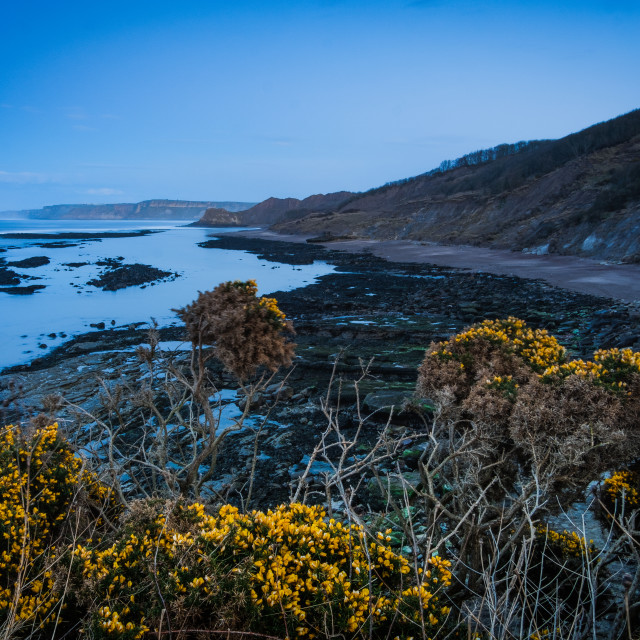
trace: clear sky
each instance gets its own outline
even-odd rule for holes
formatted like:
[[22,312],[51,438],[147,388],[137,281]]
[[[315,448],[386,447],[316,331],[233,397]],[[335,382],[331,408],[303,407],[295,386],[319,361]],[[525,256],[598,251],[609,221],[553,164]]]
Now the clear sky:
[[270,196],[302,196],[339,190],[361,190],[427,171],[445,160],[477,149],[525,139],[558,137],[640,107],[640,0],[564,0],[529,2],[514,0],[311,0],[307,1],[125,0],[17,0],[3,3],[0,30],[0,210],[34,208],[48,204],[92,202],[132,202],[152,198],[258,201]]

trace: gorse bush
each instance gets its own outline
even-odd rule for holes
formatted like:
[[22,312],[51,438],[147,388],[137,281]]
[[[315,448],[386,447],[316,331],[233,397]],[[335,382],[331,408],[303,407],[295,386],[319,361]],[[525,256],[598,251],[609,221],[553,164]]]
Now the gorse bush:
[[206,514],[202,505],[146,503],[138,504],[114,545],[102,550],[78,547],[75,553],[78,588],[85,601],[91,603],[90,630],[95,638],[139,638],[149,629],[165,628],[177,631],[188,629],[249,629],[291,638],[364,637],[393,637],[397,635],[415,635],[422,627],[433,637],[446,625],[449,611],[442,596],[451,579],[448,561],[433,556],[423,568],[415,572],[404,557],[394,554],[382,532],[376,540],[369,540],[361,528],[328,519],[322,509],[295,503],[266,512],[256,511],[243,515],[235,507],[223,506],[215,516]]
[[[257,439],[269,413],[278,402],[278,398],[271,401],[266,391],[274,381],[280,366],[291,365],[295,345],[287,341],[286,334],[293,333],[293,328],[273,298],[258,297],[255,280],[223,282],[212,291],[201,293],[195,301],[176,312],[184,320],[187,335],[192,347],[190,353],[165,351],[160,348],[160,336],[154,324],[149,331],[146,345],[141,345],[135,350],[143,368],[140,375],[123,378],[114,383],[102,382],[98,408],[91,413],[75,407],[80,424],[92,430],[91,438],[100,450],[101,463],[123,503],[138,498],[163,496],[170,498],[179,495],[195,500],[215,496],[218,503],[228,500],[214,488],[220,453],[228,435],[249,427],[255,434],[254,457],[244,477],[236,474],[232,483],[226,483],[222,491],[236,491],[239,485],[247,487],[241,498],[249,503],[254,495],[253,471],[258,457]],[[223,386],[239,387],[240,414],[226,411]],[[257,404],[268,405],[261,421],[248,420],[251,409]],[[213,363],[217,359],[232,375],[233,381]]]
[[100,535],[105,529],[105,518],[116,519],[118,508],[109,489],[100,483],[95,475],[85,470],[82,461],[74,455],[69,445],[58,433],[58,425],[54,424],[25,434],[18,426],[6,426],[0,433],[0,625],[12,630],[13,635],[27,634],[34,628],[47,628],[55,623],[59,614],[55,609],[61,597],[55,579],[61,568],[59,559],[70,539],[72,523],[89,535]]
[[447,390],[456,400],[452,406],[473,422],[480,430],[487,429],[507,443],[533,455],[551,454],[558,464],[575,471],[580,465],[592,475],[624,460],[630,460],[640,454],[640,354],[628,349],[598,350],[591,361],[567,360],[566,350],[546,330],[531,329],[521,320],[511,317],[505,320],[489,320],[473,326],[445,342],[431,345],[420,368],[417,389],[418,395],[431,398]]
[[[124,517],[107,488],[88,472],[53,424],[25,436],[17,427],[6,427],[2,433],[0,490],[1,564],[0,621],[9,637],[41,635],[49,638],[58,630],[78,623],[93,638],[142,638],[148,631],[203,629],[256,630],[293,638],[414,636],[422,628],[434,636],[447,625],[450,611],[444,596],[452,578],[447,561],[435,555],[419,568],[391,549],[389,531],[370,538],[361,527],[330,519],[322,509],[296,503],[265,512],[240,513],[234,506],[223,506],[216,515],[207,515],[203,505],[150,499],[132,503]],[[66,619],[67,602],[73,605],[73,620]]]
[[616,471],[610,477],[605,479],[603,483],[606,497],[612,503],[618,503],[621,508],[624,505],[630,508],[636,508],[640,506],[639,490],[640,486],[640,475],[636,472],[626,470],[624,471]]
[[[531,616],[532,621],[542,625],[551,620],[557,620],[557,637],[571,637],[572,612],[588,607],[594,595],[591,589],[596,585],[598,597],[604,590],[594,579],[586,580],[584,576],[589,575],[589,566],[598,564],[600,559],[600,550],[594,545],[593,540],[588,540],[574,531],[557,531],[541,523],[536,530],[526,572],[523,578],[529,583],[532,592],[537,592],[537,605],[530,613],[524,609],[526,616]],[[569,614],[565,622],[565,612]],[[602,582],[602,577],[597,582]]]
[[601,483],[600,488],[601,509],[600,514],[607,523],[615,519],[618,526],[614,527],[614,533],[619,536],[621,528],[637,531],[640,523],[640,472],[628,470],[621,470],[613,473]]
[[230,281],[221,284],[211,291],[201,292],[195,302],[175,311],[185,323],[189,340],[199,347],[207,345],[214,347],[213,353],[238,379],[246,379],[261,366],[273,371],[282,366],[290,366],[293,357],[295,345],[286,340],[285,333],[293,334],[293,326],[278,307],[275,298],[257,297],[257,283],[253,280],[243,281]]

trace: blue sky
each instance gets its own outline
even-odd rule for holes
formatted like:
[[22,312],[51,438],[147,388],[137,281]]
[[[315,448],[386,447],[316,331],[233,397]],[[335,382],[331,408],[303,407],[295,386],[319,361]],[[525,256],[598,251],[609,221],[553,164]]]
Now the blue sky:
[[21,0],[3,6],[0,36],[0,210],[33,208],[55,203],[132,202],[152,198],[258,201],[270,196],[302,196],[339,190],[362,190],[425,171],[472,150],[525,139],[558,137],[640,107],[640,1],[591,0],[546,2],[413,0],[397,1],[320,0],[295,2],[116,0],[94,2]]

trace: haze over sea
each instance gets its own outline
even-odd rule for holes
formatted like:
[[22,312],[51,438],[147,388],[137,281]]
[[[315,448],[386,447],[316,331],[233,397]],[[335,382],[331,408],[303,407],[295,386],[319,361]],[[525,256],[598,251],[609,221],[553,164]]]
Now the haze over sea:
[[[46,287],[30,295],[10,295],[0,291],[0,334],[2,341],[0,351],[0,368],[26,363],[60,345],[71,336],[94,330],[90,325],[102,322],[108,327],[123,327],[135,322],[149,322],[153,317],[161,327],[179,323],[171,309],[189,304],[201,291],[210,290],[222,281],[256,279],[261,296],[277,290],[288,290],[311,283],[315,278],[333,271],[332,266],[320,261],[311,265],[295,266],[265,261],[245,252],[201,248],[197,244],[228,229],[186,227],[184,221],[0,220],[0,255],[7,263],[37,256],[47,256],[51,263],[37,268],[8,267],[22,276],[35,279],[22,281],[21,285],[38,284]],[[176,280],[126,288],[115,291],[105,291],[86,284],[106,268],[94,264],[100,260],[120,257],[123,264],[141,263],[181,274]],[[151,235],[93,240],[67,240],[62,242],[76,245],[59,248],[48,246],[53,239],[8,239],[6,233],[130,232],[143,229],[158,230]],[[78,267],[68,267],[67,263],[89,263]]]

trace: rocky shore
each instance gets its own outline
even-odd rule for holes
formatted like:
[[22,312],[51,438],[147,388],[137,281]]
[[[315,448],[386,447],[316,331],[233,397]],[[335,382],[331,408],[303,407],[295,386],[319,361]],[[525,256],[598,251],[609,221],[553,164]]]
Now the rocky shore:
[[[263,507],[288,499],[292,482],[301,474],[312,448],[326,425],[320,401],[340,403],[342,420],[346,430],[356,423],[359,399],[361,409],[371,414],[371,424],[384,423],[394,405],[393,428],[408,434],[406,448],[411,451],[421,424],[413,414],[402,410],[413,391],[419,365],[430,342],[443,340],[463,327],[486,318],[518,316],[534,327],[546,328],[566,346],[572,356],[589,357],[596,348],[631,347],[640,351],[640,314],[635,305],[561,289],[540,281],[426,264],[390,262],[370,254],[326,250],[315,244],[290,243],[235,236],[222,236],[203,243],[206,247],[249,251],[275,263],[308,264],[318,259],[336,265],[336,271],[303,288],[271,294],[294,324],[297,356],[294,369],[253,400],[253,414],[269,417],[260,432],[254,499]],[[51,353],[28,364],[3,371],[0,377],[0,409],[3,421],[27,420],[45,409],[51,394],[62,394],[67,401],[92,414],[100,410],[100,390],[137,380],[145,373],[134,349],[146,341],[146,324],[110,328],[75,337]],[[256,433],[250,430],[228,436],[219,459],[215,481],[217,488],[232,493],[246,483],[251,471]],[[186,362],[188,351],[178,345],[185,335],[181,326],[161,328],[160,337],[166,348],[175,349],[175,360]],[[237,386],[224,371],[214,368],[213,375],[219,388],[228,390],[224,403],[242,405],[242,397],[232,392]],[[73,412],[63,408],[56,414],[62,424],[74,428]],[[356,390],[353,383],[367,367],[367,375]],[[331,392],[327,393],[332,372],[335,382]],[[322,474],[322,466],[315,465],[314,474]],[[410,454],[406,472],[411,473]]]
[[[85,284],[112,291],[130,286],[145,286],[164,279],[175,279],[179,274],[161,270],[149,265],[137,264],[122,264],[120,258],[100,260],[96,264],[105,268],[97,278]],[[146,236],[158,232],[150,230],[138,230],[118,232],[63,232],[51,233],[29,232],[3,233],[1,238],[21,240],[42,240],[33,245],[46,250],[73,247],[85,242],[100,242],[104,239],[122,238]],[[48,256],[34,256],[22,260],[8,261],[4,257],[0,257],[0,292],[12,295],[30,295],[46,287],[46,285],[22,285],[23,280],[39,280],[39,277],[18,273],[10,267],[21,269],[32,269],[48,265],[51,261]],[[87,265],[87,262],[72,262],[64,265],[69,270]]]

